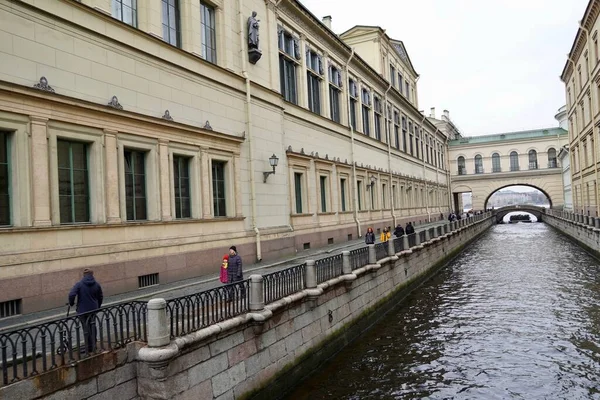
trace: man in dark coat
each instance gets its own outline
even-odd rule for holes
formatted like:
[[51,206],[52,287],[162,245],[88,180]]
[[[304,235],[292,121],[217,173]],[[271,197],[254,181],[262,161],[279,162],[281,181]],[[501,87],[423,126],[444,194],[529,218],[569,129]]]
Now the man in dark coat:
[[412,226],[411,222],[408,222],[405,229],[406,234],[409,235],[414,234],[415,232],[413,225]]
[[93,312],[101,307],[103,299],[103,294],[102,289],[99,283],[95,281],[92,269],[86,268],[83,273],[83,278],[73,286],[69,294],[68,302],[70,306],[74,306],[77,297],[77,310],[83,329],[88,353],[94,352],[96,341],[95,315]]
[[[229,256],[227,272],[228,278],[228,284],[230,284],[244,280],[243,279],[242,260],[237,251],[236,246],[231,246],[229,250]],[[245,291],[243,286],[235,285],[237,286],[230,286],[227,294],[229,300],[235,300],[235,294],[238,289],[241,297],[245,297]]]
[[403,236],[405,232],[403,226],[402,228],[401,224],[398,224],[394,231],[394,235],[397,237],[399,237]]

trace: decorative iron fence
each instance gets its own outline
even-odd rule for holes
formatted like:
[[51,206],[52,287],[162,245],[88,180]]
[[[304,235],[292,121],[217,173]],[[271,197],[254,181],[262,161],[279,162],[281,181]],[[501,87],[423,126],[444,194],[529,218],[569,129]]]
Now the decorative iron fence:
[[249,299],[250,279],[245,280],[207,290],[194,294],[173,299],[167,301],[167,312],[170,322],[170,334],[172,338],[188,334],[192,332],[197,331],[210,325],[218,323],[249,311]]
[[322,283],[326,281],[337,277],[342,275],[343,269],[343,260],[341,252],[340,254],[320,259],[315,261],[315,266],[317,279],[317,283]]
[[302,264],[271,273],[263,275],[265,303],[271,303],[291,294],[301,291],[305,288],[305,283],[306,263]]
[[400,252],[404,250],[404,243],[403,236],[399,237],[394,239],[394,249],[396,253]]
[[0,333],[0,342],[2,377],[2,384],[6,385],[90,356],[94,352],[118,349],[133,341],[146,341],[147,335],[146,322],[147,302],[133,301],[99,309],[88,313],[67,317],[12,331]]
[[375,244],[376,260],[380,260],[388,256],[388,243],[386,242],[383,242]]
[[350,251],[350,261],[352,270],[357,269],[369,264],[369,250],[368,246],[357,249]]
[[409,247],[413,247],[416,246],[416,233],[411,233],[413,234],[408,235]]

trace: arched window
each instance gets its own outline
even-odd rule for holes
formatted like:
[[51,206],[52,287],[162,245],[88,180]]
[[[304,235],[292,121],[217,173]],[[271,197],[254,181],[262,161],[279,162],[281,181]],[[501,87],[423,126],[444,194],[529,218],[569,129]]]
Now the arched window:
[[528,154],[529,158],[529,170],[538,169],[537,157],[537,153],[534,149],[530,150]]
[[474,159],[475,167],[475,172],[476,174],[480,174],[484,173],[483,167],[482,156],[480,155],[476,155]]
[[500,155],[497,153],[493,153],[492,158],[492,172],[501,172],[501,168]]
[[557,156],[556,151],[554,148],[550,148],[548,151],[548,168],[556,168],[557,166]]
[[465,159],[463,156],[459,156],[457,161],[458,165],[458,175],[466,175],[466,172]]
[[519,169],[519,164],[518,153],[515,151],[514,151],[510,153],[510,170],[513,171],[518,171]]

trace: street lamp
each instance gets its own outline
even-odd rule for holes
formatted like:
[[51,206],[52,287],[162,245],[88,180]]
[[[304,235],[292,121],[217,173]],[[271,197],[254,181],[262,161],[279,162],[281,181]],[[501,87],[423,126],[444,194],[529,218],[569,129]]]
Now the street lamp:
[[378,178],[373,175],[371,175],[370,179],[370,183],[371,184],[367,185],[367,190],[372,189],[377,179]]
[[275,174],[275,170],[278,164],[279,159],[278,158],[274,153],[269,159],[269,163],[272,168],[272,171],[263,172],[263,183],[266,183],[267,179],[270,174]]

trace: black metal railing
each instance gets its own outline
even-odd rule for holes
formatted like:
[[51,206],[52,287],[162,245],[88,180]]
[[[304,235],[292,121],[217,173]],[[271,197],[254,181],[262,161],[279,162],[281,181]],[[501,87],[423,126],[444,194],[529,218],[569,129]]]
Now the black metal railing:
[[394,249],[396,253],[400,252],[404,250],[404,238],[402,235],[401,237],[395,238],[394,241]]
[[287,268],[286,269],[263,275],[265,303],[271,303],[289,295],[303,290],[305,287],[306,263]]
[[318,284],[322,283],[342,275],[343,267],[343,260],[341,252],[340,254],[320,259],[315,261],[315,266],[317,281]]
[[430,239],[434,237],[435,235],[436,237],[435,232],[435,228],[430,228],[428,229],[429,235],[429,237]]
[[375,246],[376,260],[380,260],[388,256],[388,243],[386,242],[376,243]]
[[358,249],[352,250],[350,252],[350,262],[352,270],[357,269],[369,264],[369,249],[367,245]]
[[78,360],[84,359],[97,352],[118,349],[133,341],[146,341],[147,335],[146,323],[147,302],[133,301],[99,309],[95,311],[59,319],[17,330],[0,333],[0,342],[2,377],[3,386],[27,378]]
[[214,324],[215,324],[249,311],[250,279],[245,280],[207,290],[194,294],[173,299],[167,300],[167,313],[170,323],[170,334],[172,338],[188,334]]
[[413,233],[408,235],[409,247],[410,248],[416,246],[416,240],[417,234],[415,233]]
[[419,236],[419,239],[420,243],[424,243],[426,241],[426,237],[425,230],[421,230],[423,231],[418,232]]

